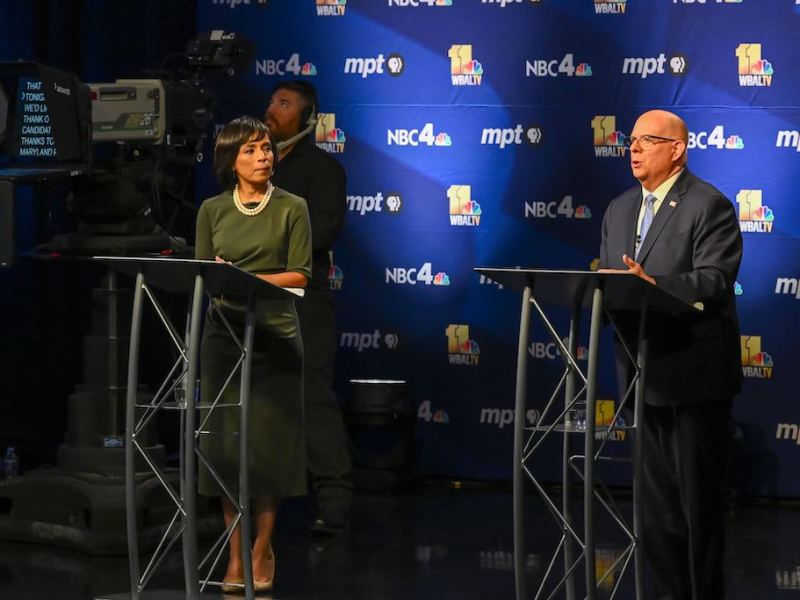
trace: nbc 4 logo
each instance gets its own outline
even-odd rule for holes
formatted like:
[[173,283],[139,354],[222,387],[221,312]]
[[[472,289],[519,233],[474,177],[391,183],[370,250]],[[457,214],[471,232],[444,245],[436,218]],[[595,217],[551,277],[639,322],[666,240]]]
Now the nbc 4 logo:
[[317,76],[317,67],[312,62],[302,62],[299,53],[292,53],[288,59],[265,59],[257,60],[255,64],[256,75],[277,76],[283,76],[290,74],[297,76]]
[[768,379],[772,378],[772,372],[774,364],[772,357],[761,348],[761,336],[740,336],[742,369],[745,377]]
[[449,47],[448,56],[451,61],[451,82],[453,86],[477,86],[481,84],[483,73],[483,69],[481,63],[473,58],[472,53],[472,45],[466,44],[459,44]]
[[739,206],[739,214],[740,228],[742,232],[756,232],[771,233],[773,228],[774,220],[774,212],[767,206],[762,204],[762,190],[752,190],[744,189],[737,192],[736,201]]
[[478,366],[480,355],[480,349],[478,343],[474,340],[470,339],[469,329],[469,325],[463,324],[450,324],[446,329],[447,347],[449,362],[451,364],[474,366]]
[[770,87],[772,82],[772,77],[774,73],[772,64],[761,56],[761,43],[741,43],[736,47],[735,54],[738,59],[738,65],[739,85],[750,87]]
[[346,138],[344,131],[336,127],[336,117],[334,113],[319,113],[316,128],[315,137],[317,146],[330,153],[344,153]]
[[717,125],[709,132],[699,132],[689,131],[687,149],[699,149],[704,150],[713,147],[719,150],[740,150],[745,147],[743,139],[738,135],[726,135],[722,125]]
[[438,286],[448,286],[452,283],[447,273],[443,272],[436,272],[435,276],[433,273],[432,263],[427,262],[418,268],[390,267],[385,269],[385,282],[401,285],[414,285],[421,283],[427,286],[431,285]]
[[480,204],[471,198],[471,185],[452,185],[447,189],[447,194],[449,201],[449,213],[451,226],[462,226],[475,227],[479,225],[482,213]]
[[616,123],[616,117],[612,115],[597,115],[592,119],[591,124],[593,131],[593,144],[596,157],[624,157],[626,149],[624,144],[626,137],[624,133],[617,130]]
[[526,77],[556,77],[563,75],[570,77],[574,76],[579,77],[588,77],[592,76],[592,67],[587,63],[583,62],[574,67],[574,57],[573,53],[566,53],[562,59],[535,59],[532,61],[526,60],[525,65],[525,71]]
[[524,215],[525,218],[547,218],[554,219],[560,216],[567,218],[584,219],[591,219],[591,211],[587,206],[583,205],[573,208],[573,199],[571,195],[566,195],[558,205],[554,202],[536,201],[529,203],[525,202]]
[[387,145],[410,146],[416,147],[423,144],[429,146],[440,146],[447,147],[452,146],[452,138],[445,132],[434,133],[434,124],[430,123],[426,123],[422,129],[403,129],[387,130]]
[[316,0],[316,4],[317,16],[344,16],[346,9],[347,0]]

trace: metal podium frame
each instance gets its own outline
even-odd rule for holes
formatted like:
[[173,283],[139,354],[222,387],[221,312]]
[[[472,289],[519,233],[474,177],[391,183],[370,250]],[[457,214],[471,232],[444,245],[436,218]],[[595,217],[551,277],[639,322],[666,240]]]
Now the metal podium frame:
[[[253,600],[254,592],[251,558],[248,469],[248,436],[250,376],[255,325],[254,308],[257,299],[297,298],[294,293],[264,281],[230,264],[211,261],[162,258],[94,257],[111,268],[135,277],[128,369],[125,442],[127,531],[132,600],[139,600],[160,562],[178,539],[182,540],[185,592],[187,600],[197,600],[209,584],[219,586],[223,582],[211,580],[211,576],[234,529],[241,524],[242,552],[245,599]],[[230,324],[221,312],[217,312],[242,354],[211,405],[200,405],[196,401],[204,294],[216,296],[224,293],[226,297],[246,300],[246,313],[243,340],[239,340]],[[176,506],[176,510],[143,573],[140,568],[136,521],[137,521],[135,475],[138,452]],[[149,300],[180,355],[148,404],[137,404],[137,398],[142,316],[145,298]],[[239,450],[240,462],[238,499],[223,485],[218,473],[203,455],[198,447],[200,435],[212,433],[204,429],[212,411],[223,406],[238,406],[240,410]],[[205,465],[237,510],[237,516],[218,538],[204,558],[198,563],[196,522],[196,457]],[[160,410],[179,410],[182,442],[180,447],[179,490],[174,489],[137,439],[139,434]],[[154,294],[154,290],[191,295],[184,337],[170,321]],[[239,402],[235,404],[220,404],[223,391],[239,368],[241,381]],[[167,401],[181,381],[185,382],[184,403]],[[199,408],[209,411],[198,425],[196,412]],[[209,564],[205,577],[199,572]]]
[[[595,600],[598,585],[621,565],[618,580],[611,593],[613,599],[633,556],[636,598],[644,599],[640,537],[642,517],[641,489],[642,461],[641,430],[643,415],[647,349],[647,317],[649,312],[663,312],[677,315],[700,311],[696,308],[642,279],[627,273],[600,273],[593,271],[549,270],[487,267],[474,269],[480,274],[522,293],[522,301],[518,344],[515,401],[513,499],[515,585],[517,600],[525,599],[523,484],[525,474],[540,494],[562,531],[561,539],[551,558],[535,598],[552,598],[563,587],[567,600],[575,599],[575,570],[583,559],[587,600]],[[602,458],[601,454],[609,434],[620,427],[617,421],[632,395],[634,419],[633,429],[633,523],[630,527],[606,490],[604,496],[595,486],[594,466]],[[527,396],[527,349],[530,332],[532,309],[538,314],[565,361],[565,371],[534,426],[525,428]],[[614,327],[634,368],[634,375],[607,427],[597,428],[595,416],[597,367],[600,331],[604,318]],[[553,433],[563,433],[562,491],[561,508],[557,506],[526,464],[543,440]],[[596,501],[602,506],[628,537],[628,546],[598,581],[596,573],[594,519]],[[569,434],[576,431],[566,417],[581,397],[585,396],[586,425],[584,431],[584,455],[572,455]],[[569,485],[573,472],[583,483],[584,536],[575,530],[569,505]],[[637,349],[635,357],[616,325],[614,315],[618,311],[631,311],[639,314]],[[582,308],[590,308],[590,327],[586,373],[578,366],[576,354]],[[569,334],[565,343],[547,316],[542,305],[558,306],[570,309]],[[564,575],[548,596],[542,596],[558,557],[563,551]],[[554,409],[555,417],[548,417],[562,388],[564,392],[564,405]],[[605,430],[606,435],[600,444],[596,445],[595,432]],[[581,547],[580,555],[574,556],[574,544]],[[577,466],[582,460],[583,470]]]

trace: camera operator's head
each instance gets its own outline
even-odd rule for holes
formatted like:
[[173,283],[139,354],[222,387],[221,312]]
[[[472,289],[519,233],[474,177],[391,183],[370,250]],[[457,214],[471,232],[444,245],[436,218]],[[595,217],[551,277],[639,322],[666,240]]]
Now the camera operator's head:
[[305,81],[298,80],[281,82],[274,87],[264,120],[273,135],[277,140],[281,149],[285,149],[315,129],[316,117],[318,103],[317,92],[313,85]]

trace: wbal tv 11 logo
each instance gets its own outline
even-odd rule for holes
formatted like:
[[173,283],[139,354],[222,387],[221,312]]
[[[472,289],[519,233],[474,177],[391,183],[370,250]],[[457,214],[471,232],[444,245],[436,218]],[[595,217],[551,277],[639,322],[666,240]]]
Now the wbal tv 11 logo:
[[343,153],[345,149],[346,136],[342,130],[336,127],[336,115],[333,113],[319,113],[317,122],[315,135],[316,145],[322,149],[330,153]]
[[479,226],[482,213],[480,204],[471,198],[471,185],[451,185],[447,191],[449,203],[450,226],[475,227]]
[[451,60],[451,82],[453,86],[477,86],[481,85],[483,73],[483,68],[480,62],[474,59],[472,55],[472,45],[466,44],[451,45],[447,55]]
[[742,368],[744,376],[750,378],[771,379],[774,364],[771,355],[761,349],[761,336],[750,336],[740,335],[741,351],[741,358]]
[[333,291],[339,291],[342,289],[343,281],[343,271],[338,265],[331,263],[328,270],[328,275],[329,289]]
[[617,130],[616,123],[616,117],[612,115],[597,115],[592,119],[591,124],[593,131],[593,140],[595,155],[597,157],[624,157],[626,150],[625,144],[626,135],[622,132]]
[[627,0],[594,0],[595,14],[620,14],[625,13]]
[[737,192],[736,201],[739,206],[739,216],[740,228],[742,232],[754,232],[771,233],[773,228],[774,220],[774,213],[769,207],[763,204],[762,190],[750,190],[744,189]]
[[736,49],[735,54],[738,59],[738,65],[739,85],[749,87],[771,87],[772,79],[774,73],[772,64],[761,56],[761,43],[740,43]]
[[448,358],[450,364],[460,365],[475,366],[479,365],[480,351],[478,343],[474,340],[470,339],[469,326],[464,324],[449,324],[446,330]]
[[317,16],[344,16],[346,9],[347,0],[316,0],[316,4]]

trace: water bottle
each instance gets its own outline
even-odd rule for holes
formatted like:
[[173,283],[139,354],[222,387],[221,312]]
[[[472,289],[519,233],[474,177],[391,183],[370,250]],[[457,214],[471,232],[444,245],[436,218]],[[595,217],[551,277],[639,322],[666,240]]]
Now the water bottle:
[[19,473],[19,461],[14,447],[8,447],[2,459],[2,474],[5,479],[11,479],[17,477]]

